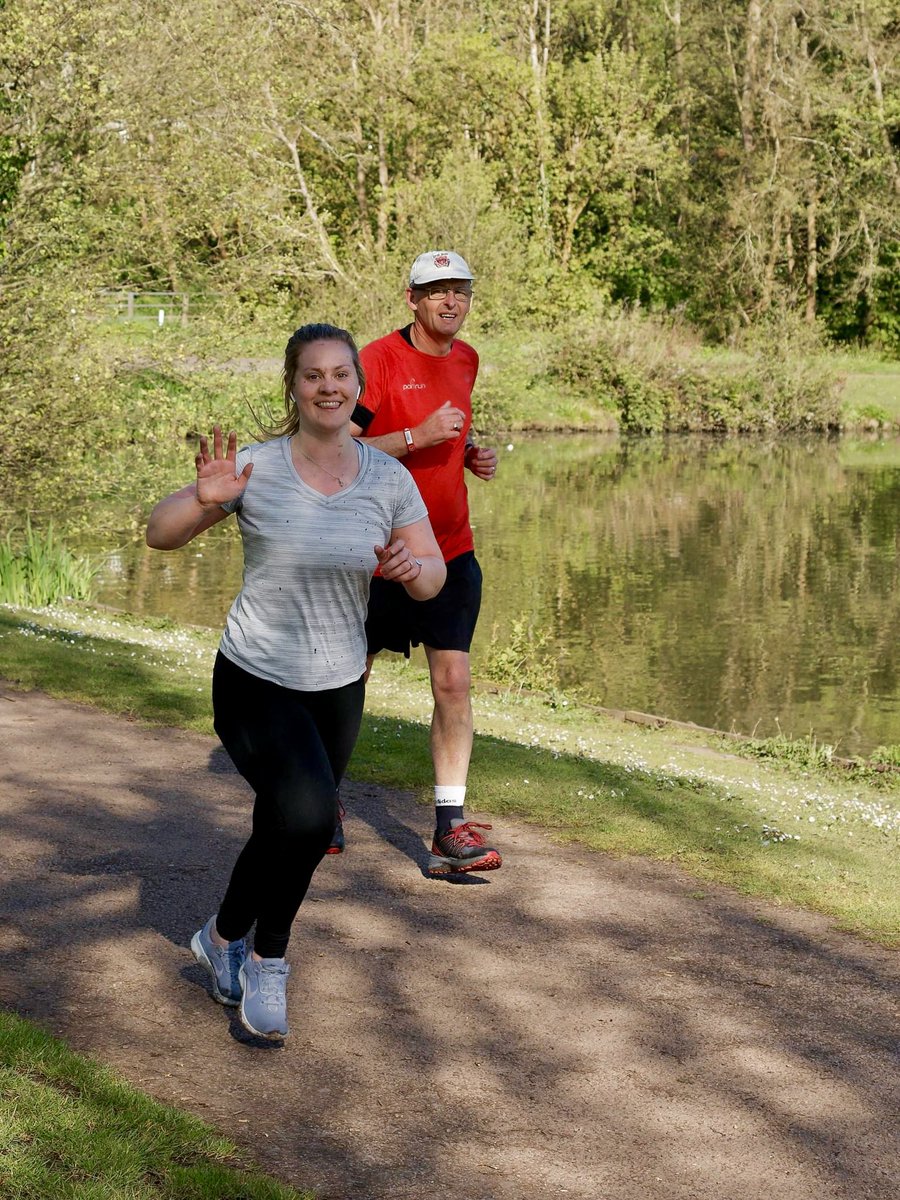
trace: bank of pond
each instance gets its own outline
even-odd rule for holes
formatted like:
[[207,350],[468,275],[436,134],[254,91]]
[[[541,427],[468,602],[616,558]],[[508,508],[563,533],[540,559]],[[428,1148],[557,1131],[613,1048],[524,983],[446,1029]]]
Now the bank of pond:
[[[900,617],[900,438],[838,439],[816,436],[721,440],[695,436],[629,440],[612,435],[500,436],[498,477],[488,485],[470,477],[469,502],[486,588],[473,657],[476,674],[507,686],[572,694],[605,707],[635,710],[759,736],[815,737],[848,757],[900,742],[900,674],[896,636]],[[75,541],[99,563],[95,599],[134,612],[218,628],[241,581],[241,549],[233,522],[224,523],[178,553],[147,551],[139,532],[148,502],[136,505],[125,473],[108,505],[119,513],[104,523],[120,532],[96,538],[87,524]],[[157,494],[192,477],[191,446],[166,463]]]

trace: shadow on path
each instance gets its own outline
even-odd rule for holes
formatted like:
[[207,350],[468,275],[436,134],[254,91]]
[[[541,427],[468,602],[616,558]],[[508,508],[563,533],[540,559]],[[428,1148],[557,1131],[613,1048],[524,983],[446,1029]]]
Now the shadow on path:
[[247,828],[250,793],[212,740],[133,724],[35,694],[10,693],[0,700],[3,956],[0,1001],[111,1064],[152,1095],[203,1115],[273,1173],[334,1200],[420,1200],[432,1192],[472,1200],[764,1200],[894,1200],[898,1193],[897,956],[839,934],[818,918],[757,903],[692,880],[672,867],[558,847],[530,826],[493,822],[506,865],[470,886],[447,887],[425,875],[431,815],[404,795],[345,784],[347,853],[324,860],[294,929],[289,1007],[292,1035],[284,1045],[261,1045],[242,1030],[233,1012],[213,1003],[187,947],[191,935],[214,909]]

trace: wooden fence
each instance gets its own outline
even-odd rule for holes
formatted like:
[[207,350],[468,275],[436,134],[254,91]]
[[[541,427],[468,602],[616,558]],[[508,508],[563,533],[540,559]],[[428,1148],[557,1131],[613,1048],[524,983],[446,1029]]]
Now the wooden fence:
[[104,289],[98,294],[117,320],[151,322],[160,326],[176,320],[183,327],[188,324],[189,313],[192,302],[188,292],[158,291],[132,291],[121,289]]

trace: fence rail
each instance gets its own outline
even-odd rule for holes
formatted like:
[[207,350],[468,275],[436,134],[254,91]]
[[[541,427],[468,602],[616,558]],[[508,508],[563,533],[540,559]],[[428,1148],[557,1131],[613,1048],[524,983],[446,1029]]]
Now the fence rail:
[[115,318],[130,321],[150,319],[162,327],[168,321],[177,320],[181,326],[188,325],[189,311],[198,307],[199,297],[191,297],[189,293],[176,291],[134,291],[123,289],[103,289],[97,295],[105,302]]

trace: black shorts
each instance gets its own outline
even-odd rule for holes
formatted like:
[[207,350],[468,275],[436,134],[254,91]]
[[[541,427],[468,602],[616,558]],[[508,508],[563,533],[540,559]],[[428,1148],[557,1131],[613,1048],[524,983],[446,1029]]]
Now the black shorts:
[[473,551],[468,551],[447,562],[447,579],[441,591],[430,600],[419,601],[411,599],[401,584],[375,576],[371,583],[366,630],[368,654],[375,654],[385,649],[409,656],[411,646],[422,644],[433,649],[469,651],[480,609],[482,588],[482,572]]

